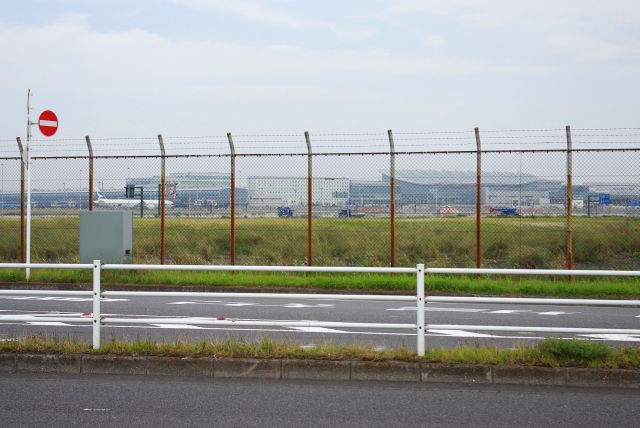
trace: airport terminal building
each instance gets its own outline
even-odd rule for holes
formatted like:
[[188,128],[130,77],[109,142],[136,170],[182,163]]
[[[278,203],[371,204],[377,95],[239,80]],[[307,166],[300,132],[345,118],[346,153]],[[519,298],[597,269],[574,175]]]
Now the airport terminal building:
[[[305,177],[285,177],[263,176],[253,176],[248,178],[248,203],[250,207],[303,206],[307,206],[308,193],[307,188],[309,180]],[[329,206],[345,206],[349,200],[350,182],[349,178],[333,178],[313,177],[312,182],[312,199],[314,205]]]
[[[474,211],[476,196],[476,171],[415,170],[397,170],[395,180],[396,207],[400,209],[411,207],[412,212],[433,213],[444,207],[454,207],[460,214]],[[526,174],[485,172],[482,176],[481,202],[484,208],[519,208],[524,213],[537,214],[541,213],[560,214],[565,209],[567,190],[564,180],[544,178]],[[380,171],[380,180],[354,180],[344,177],[313,177],[313,205],[328,207],[370,207],[373,211],[389,207],[390,191],[390,178],[387,171]],[[173,201],[174,208],[205,209],[229,208],[231,199],[230,174],[218,172],[167,173],[167,199]],[[280,206],[303,207],[307,205],[307,177],[250,176],[236,184],[236,205],[240,208],[272,209]],[[598,195],[607,195],[611,214],[615,205],[619,210],[632,206],[634,213],[640,206],[640,188],[637,184],[593,183],[573,185],[574,214],[593,214],[589,205],[600,204]],[[87,207],[86,190],[45,191],[33,190],[33,208],[61,208],[82,209]],[[158,198],[160,176],[127,178],[126,184],[143,187],[145,199]],[[19,194],[5,193],[0,196],[0,206],[3,210],[19,208]],[[105,196],[111,198],[124,198],[124,186],[120,189],[101,189]]]
[[[397,170],[395,180],[396,204],[401,205],[425,205],[430,204],[438,206],[449,205],[474,205],[476,198],[476,171],[401,170]],[[482,179],[481,201],[482,205],[515,207],[522,206],[547,206],[559,198],[562,202],[566,194],[566,186],[562,180],[543,179],[535,176],[506,173],[483,174]],[[381,172],[382,177],[380,181],[351,181],[349,203],[354,206],[377,204],[385,205],[389,203],[390,187],[390,176],[385,172]],[[584,193],[584,186],[574,186],[574,193]]]

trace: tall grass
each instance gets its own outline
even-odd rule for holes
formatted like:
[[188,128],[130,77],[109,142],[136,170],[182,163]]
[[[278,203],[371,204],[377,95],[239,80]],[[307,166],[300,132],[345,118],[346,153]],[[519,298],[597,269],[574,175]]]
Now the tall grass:
[[[557,268],[564,266],[566,247],[566,218],[559,217],[502,218],[489,217],[482,220],[482,250],[483,264],[488,267]],[[410,266],[420,261],[432,266],[471,266],[475,264],[475,224],[473,218],[398,218],[396,230],[396,264]],[[381,266],[389,264],[389,220],[380,218],[348,219],[314,218],[313,240],[315,265],[360,265]],[[595,218],[575,217],[574,222],[574,257],[577,266],[634,268],[640,261],[640,218],[602,217]],[[237,218],[236,259],[240,264],[265,264],[298,265],[307,263],[306,220],[302,218]],[[170,263],[191,264],[228,263],[230,247],[229,219],[168,218],[166,222],[166,255]],[[72,262],[79,259],[79,223],[78,218],[33,218],[32,257],[33,261]],[[134,258],[137,263],[157,262],[159,258],[159,220],[155,218],[134,219]],[[19,218],[0,218],[0,260],[17,260],[19,256]]]

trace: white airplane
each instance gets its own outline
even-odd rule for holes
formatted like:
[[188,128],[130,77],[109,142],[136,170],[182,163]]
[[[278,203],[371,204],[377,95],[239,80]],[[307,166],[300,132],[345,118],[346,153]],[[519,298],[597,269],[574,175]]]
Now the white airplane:
[[[106,198],[102,193],[98,192],[97,193],[98,198],[95,202],[96,206],[102,207],[121,208],[138,208],[140,205],[140,199],[114,199]],[[158,200],[144,200],[144,207],[148,209],[158,209]],[[172,207],[174,202],[165,200],[165,207]]]

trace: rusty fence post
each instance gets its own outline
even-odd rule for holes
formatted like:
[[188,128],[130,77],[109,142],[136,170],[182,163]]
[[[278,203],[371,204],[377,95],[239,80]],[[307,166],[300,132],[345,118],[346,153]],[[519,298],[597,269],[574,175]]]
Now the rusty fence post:
[[227,132],[227,137],[230,149],[230,199],[230,264],[235,266],[235,215],[236,217],[235,210],[236,206],[235,199],[235,190],[236,182],[235,184],[236,166],[236,157],[235,148],[231,132]]
[[88,208],[89,206],[89,211],[93,211],[93,181],[94,177],[93,160],[93,152],[90,137],[87,135],[85,138],[87,144],[89,155],[89,203]]
[[481,147],[480,132],[478,127],[474,128],[476,143],[476,176],[476,222],[475,226],[476,238],[476,268],[481,268]]
[[20,262],[23,263],[25,262],[25,202],[24,198],[25,194],[25,165],[23,148],[21,138],[17,136],[17,143],[19,148],[21,161],[20,180]]
[[567,153],[567,255],[567,269],[573,269],[573,236],[572,211],[573,206],[572,183],[572,143],[570,126],[568,124],[566,127]]
[[312,193],[313,189],[312,178],[312,151],[310,138],[308,130],[304,134],[307,147],[308,158],[307,179],[307,230],[308,228],[307,239],[308,243],[307,247],[307,256],[308,266],[313,266],[312,251],[312,218],[313,204]]
[[387,130],[390,149],[390,266],[395,267],[395,178],[396,174],[394,141],[392,131],[391,129]]
[[159,133],[158,138],[161,154],[161,170],[160,197],[160,264],[165,264],[165,203],[166,171],[166,156],[163,138]]

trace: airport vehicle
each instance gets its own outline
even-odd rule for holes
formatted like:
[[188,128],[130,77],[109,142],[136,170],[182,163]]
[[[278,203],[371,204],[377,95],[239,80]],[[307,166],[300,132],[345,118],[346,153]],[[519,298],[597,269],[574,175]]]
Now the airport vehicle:
[[496,215],[507,216],[518,216],[518,209],[516,208],[492,208],[494,207],[490,208],[490,214]]
[[459,214],[459,210],[455,208],[448,206],[443,206],[445,207],[441,207],[438,211],[438,214],[445,215],[455,215]]
[[278,207],[277,210],[277,216],[280,218],[286,218],[295,216],[293,211],[290,207],[284,206],[282,207]]

